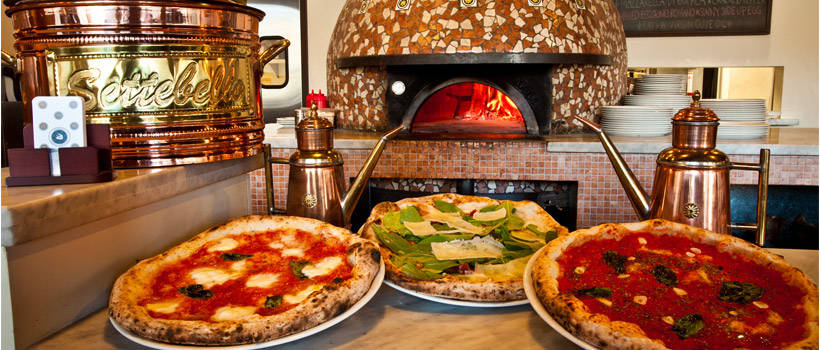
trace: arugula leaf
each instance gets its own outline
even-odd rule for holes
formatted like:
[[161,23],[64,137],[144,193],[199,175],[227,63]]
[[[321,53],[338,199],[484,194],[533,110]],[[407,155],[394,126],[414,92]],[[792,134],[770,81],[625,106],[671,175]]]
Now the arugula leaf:
[[718,298],[723,301],[734,302],[744,304],[760,299],[764,290],[760,287],[752,283],[744,282],[733,281],[729,282],[724,282],[720,290]]
[[487,206],[477,211],[481,212],[490,212],[498,209],[499,207],[499,205],[491,205]]
[[449,202],[448,202],[441,200],[434,200],[434,204],[437,209],[442,212],[447,213],[458,213],[463,215],[463,212],[455,205]]
[[402,254],[410,251],[413,247],[409,242],[400,236],[382,229],[380,226],[376,225],[371,226],[380,242],[382,243],[395,253]]
[[662,265],[656,265],[651,271],[653,275],[659,283],[663,284],[670,287],[675,287],[678,283],[678,279],[674,271],[667,267]]
[[390,211],[382,218],[382,222],[385,228],[386,229],[404,236],[411,234],[411,233],[402,223],[401,219],[401,215],[399,211]]
[[572,293],[578,296],[583,295],[598,298],[608,298],[612,296],[612,292],[609,288],[601,287],[590,287],[592,288],[580,289],[576,290]]
[[184,287],[178,288],[178,292],[190,298],[197,299],[207,299],[213,297],[214,293],[210,290],[205,290],[201,284],[193,284]]
[[442,223],[432,223],[431,225],[438,231],[451,231],[456,230],[456,229],[446,224]]
[[673,331],[678,335],[680,339],[684,339],[690,337],[694,335],[700,331],[705,327],[705,323],[702,316],[698,314],[689,314],[676,320],[671,329]]
[[228,253],[223,253],[221,256],[223,260],[234,261],[238,261],[246,259],[253,256],[252,254],[248,254]]
[[417,267],[417,263],[420,262],[414,259],[404,256],[394,256],[392,260],[395,265],[400,266],[401,269],[408,277],[419,280],[429,280],[439,278],[443,276],[439,273],[431,272],[422,270]]
[[274,308],[282,304],[283,299],[282,296],[268,296],[266,299],[264,306],[266,308]]
[[401,222],[419,222],[424,221],[420,214],[415,206],[410,206],[400,210],[400,214]]
[[307,279],[308,277],[307,276],[303,274],[302,270],[306,265],[310,264],[310,261],[298,260],[292,260],[289,262],[291,267],[292,272],[295,276],[301,280]]
[[525,225],[525,221],[520,217],[514,214],[512,214],[508,212],[507,219],[507,220],[504,225],[511,231],[515,230],[519,230],[523,229]]
[[625,264],[627,260],[627,256],[621,255],[615,251],[610,250],[603,253],[603,259],[605,263],[613,268],[616,272],[620,274],[625,273]]
[[524,228],[534,233],[540,237],[544,238],[545,242],[548,242],[556,238],[557,238],[557,232],[554,230],[552,230],[544,232],[540,231],[536,225],[532,224],[529,224]]

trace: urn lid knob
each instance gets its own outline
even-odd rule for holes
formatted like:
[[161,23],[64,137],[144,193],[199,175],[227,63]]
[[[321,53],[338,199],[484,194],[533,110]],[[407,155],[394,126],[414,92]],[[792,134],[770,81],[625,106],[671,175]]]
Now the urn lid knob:
[[719,121],[718,116],[710,109],[702,107],[700,102],[701,94],[697,89],[692,96],[692,102],[689,107],[679,110],[672,119],[673,121],[694,122],[715,122]]

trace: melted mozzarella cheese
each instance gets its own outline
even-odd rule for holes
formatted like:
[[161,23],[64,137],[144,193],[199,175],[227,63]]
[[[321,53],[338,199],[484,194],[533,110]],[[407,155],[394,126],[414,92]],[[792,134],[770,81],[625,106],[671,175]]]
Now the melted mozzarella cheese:
[[473,219],[480,221],[492,221],[502,219],[507,216],[507,212],[505,208],[500,208],[494,211],[484,212],[477,212],[472,215]]
[[426,212],[423,216],[423,218],[432,221],[444,223],[456,229],[460,232],[465,232],[477,234],[483,233],[483,229],[466,221],[457,213],[444,213],[431,206],[426,206]]
[[257,274],[250,277],[248,279],[246,282],[246,287],[266,288],[279,280],[279,275],[272,273],[263,273],[261,274]]
[[231,269],[235,271],[239,271],[243,270],[246,263],[246,260],[242,260],[237,262],[236,262],[231,265]]
[[179,301],[166,301],[168,302],[150,303],[145,305],[146,308],[151,311],[161,313],[173,313],[178,305],[179,305]]
[[233,306],[224,306],[215,310],[215,311],[211,318],[215,321],[229,321],[241,319],[249,316],[254,314],[257,308],[258,307],[252,306],[237,307]]
[[307,288],[295,294],[289,294],[283,296],[283,302],[291,304],[296,304],[304,300],[310,296],[313,292],[319,290],[323,287],[319,285],[312,285]]
[[212,246],[207,249],[208,252],[219,251],[223,251],[230,250],[236,248],[239,244],[237,241],[231,238],[225,238],[221,240],[216,244]]
[[304,253],[303,249],[297,248],[291,248],[287,249],[282,250],[282,256],[285,257],[295,256],[296,257],[301,257],[305,254]]
[[303,267],[302,273],[309,278],[311,278],[327,274],[331,272],[343,262],[342,258],[337,256],[331,256],[325,258],[314,264],[309,264]]
[[193,269],[188,275],[198,284],[200,284],[207,289],[214,285],[221,284],[229,280],[240,277],[241,275],[235,272],[231,272],[209,267]]
[[438,260],[472,259],[473,258],[497,258],[502,256],[502,250],[504,246],[490,236],[476,237],[470,240],[456,240],[444,242],[435,242],[431,243],[432,252]]
[[270,247],[274,249],[282,249],[286,247],[283,243],[279,242],[273,242],[269,244],[269,248]]

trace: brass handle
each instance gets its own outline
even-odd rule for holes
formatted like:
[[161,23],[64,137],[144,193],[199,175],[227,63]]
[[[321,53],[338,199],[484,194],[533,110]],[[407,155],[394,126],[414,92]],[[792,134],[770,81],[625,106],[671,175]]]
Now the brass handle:
[[12,68],[16,73],[20,73],[19,72],[17,68],[17,62],[13,55],[10,54],[5,51],[0,50],[0,57],[2,60],[2,65],[5,66]]
[[286,158],[272,158],[271,153],[271,148],[270,144],[264,144],[263,148],[265,160],[264,164],[265,168],[266,199],[268,215],[280,214],[284,212],[275,208],[274,204],[274,200],[272,176],[272,163],[281,164],[290,164]]
[[275,57],[282,53],[286,48],[290,46],[290,41],[286,39],[281,39],[281,42],[277,45],[272,46],[262,51],[259,55],[259,61],[260,67],[264,67],[267,63]]
[[731,163],[731,170],[759,171],[758,185],[757,208],[757,225],[748,223],[730,223],[730,228],[739,230],[756,231],[756,244],[762,247],[765,243],[766,235],[767,200],[769,176],[769,171],[770,149],[760,149],[759,163]]

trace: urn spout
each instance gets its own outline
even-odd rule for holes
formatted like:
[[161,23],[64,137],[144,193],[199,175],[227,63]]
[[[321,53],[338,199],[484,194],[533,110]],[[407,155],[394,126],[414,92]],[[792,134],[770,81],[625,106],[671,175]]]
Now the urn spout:
[[596,123],[576,116],[575,118],[585,126],[592,130],[597,134],[608,157],[635,211],[641,220],[649,219],[650,213],[650,203],[647,194],[611,140],[600,125]]
[[372,150],[349,189],[342,200],[341,205],[345,224],[349,223],[354,209],[359,200],[368,181],[374,169],[387,142],[406,128],[402,125],[382,135],[378,142]]

